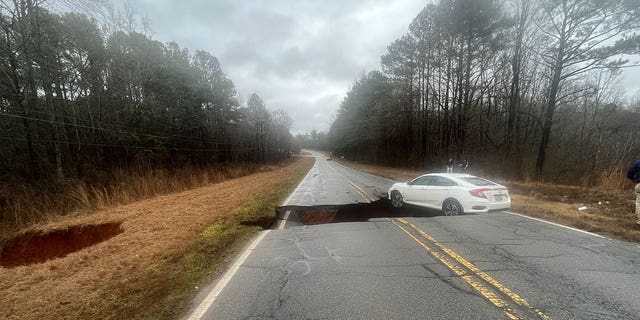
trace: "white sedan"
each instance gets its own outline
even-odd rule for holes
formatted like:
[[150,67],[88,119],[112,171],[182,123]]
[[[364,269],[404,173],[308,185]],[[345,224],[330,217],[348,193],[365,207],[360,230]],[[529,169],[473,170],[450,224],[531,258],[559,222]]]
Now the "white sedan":
[[456,215],[464,213],[479,213],[510,208],[511,200],[507,188],[491,181],[467,174],[443,173],[439,174],[426,174],[405,183],[396,183],[388,190],[388,196],[394,208],[400,208],[405,204],[409,204],[442,210],[445,215]]

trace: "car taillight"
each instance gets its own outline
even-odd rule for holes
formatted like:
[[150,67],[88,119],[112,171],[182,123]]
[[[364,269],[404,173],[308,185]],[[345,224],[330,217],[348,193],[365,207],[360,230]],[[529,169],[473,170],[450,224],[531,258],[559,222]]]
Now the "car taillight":
[[492,189],[487,188],[480,188],[478,189],[477,189],[469,191],[470,194],[475,197],[487,199],[486,194],[485,196],[484,192]]

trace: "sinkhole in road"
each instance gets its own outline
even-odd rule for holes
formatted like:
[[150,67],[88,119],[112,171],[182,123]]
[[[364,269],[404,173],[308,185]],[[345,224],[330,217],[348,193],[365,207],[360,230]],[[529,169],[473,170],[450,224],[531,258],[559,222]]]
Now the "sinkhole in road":
[[122,222],[113,222],[111,223],[72,226],[67,228],[43,232],[44,231],[34,231],[25,233],[10,240],[0,253],[0,266],[8,268],[39,263],[52,259],[63,257],[71,253],[107,240],[123,232]]
[[433,217],[442,215],[441,211],[412,206],[406,206],[400,209],[393,208],[388,199],[380,199],[369,203],[359,203],[340,205],[300,206],[283,206],[276,209],[278,219],[283,220],[292,221],[308,225],[350,222],[364,222],[370,219],[381,218],[406,217]]

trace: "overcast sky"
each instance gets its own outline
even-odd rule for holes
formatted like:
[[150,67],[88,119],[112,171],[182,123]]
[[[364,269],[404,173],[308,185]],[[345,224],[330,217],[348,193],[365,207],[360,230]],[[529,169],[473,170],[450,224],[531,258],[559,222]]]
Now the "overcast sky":
[[[172,0],[128,0],[129,5],[140,14],[150,17],[153,38],[165,42],[174,41],[192,51],[198,49],[205,50],[218,57],[224,70],[233,81],[243,103],[251,93],[256,93],[263,98],[269,109],[285,108],[294,121],[292,131],[296,133],[313,130],[328,130],[339,104],[355,79],[366,72],[379,68],[380,56],[385,53],[387,45],[407,32],[409,24],[427,2],[423,0],[201,0],[178,1]],[[640,70],[626,71],[622,83],[630,95],[640,89]],[[122,5],[126,0],[113,0],[115,5]]]
[[[192,51],[199,49],[208,51],[218,58],[229,78],[233,80],[243,102],[254,92],[263,98],[269,109],[285,108],[294,121],[292,131],[328,130],[338,105],[354,80],[364,72],[378,69],[380,56],[384,53],[388,44],[406,32],[409,24],[425,4],[425,0],[296,0],[253,0],[249,1],[231,0],[193,0],[185,1],[163,0],[130,0],[129,5],[140,14],[148,16],[151,21],[153,38],[165,42],[173,40]],[[114,0],[114,4],[120,5],[125,2]]]

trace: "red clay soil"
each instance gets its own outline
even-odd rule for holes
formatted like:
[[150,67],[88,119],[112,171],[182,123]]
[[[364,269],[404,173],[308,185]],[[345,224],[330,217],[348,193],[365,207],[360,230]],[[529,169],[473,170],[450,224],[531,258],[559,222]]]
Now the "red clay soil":
[[336,210],[322,210],[320,211],[307,211],[301,214],[301,218],[304,224],[306,225],[325,224],[332,223],[335,219],[336,214]]
[[121,223],[124,232],[110,239],[68,254],[63,257],[34,264],[8,268],[0,267],[0,319],[39,319],[43,320],[64,319],[131,318],[135,315],[123,316],[130,308],[152,302],[159,303],[166,299],[164,291],[168,285],[167,269],[183,257],[194,240],[201,238],[202,231],[211,225],[224,221],[233,214],[233,210],[243,204],[255,194],[269,192],[280,187],[281,183],[292,176],[310,168],[313,163],[313,159],[300,159],[293,163],[268,171],[218,183],[204,187],[110,208],[87,215],[68,217],[56,222],[33,228],[45,234],[53,230],[65,230],[73,226]]
[[72,226],[66,229],[58,230],[54,230],[47,232],[29,232],[18,237],[10,241],[8,246],[0,253],[0,265],[6,268],[10,268],[18,266],[44,262],[50,259],[65,257],[68,254],[107,240],[123,232],[124,231],[120,223],[104,223],[106,224]]

